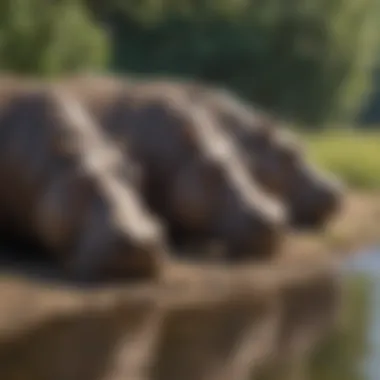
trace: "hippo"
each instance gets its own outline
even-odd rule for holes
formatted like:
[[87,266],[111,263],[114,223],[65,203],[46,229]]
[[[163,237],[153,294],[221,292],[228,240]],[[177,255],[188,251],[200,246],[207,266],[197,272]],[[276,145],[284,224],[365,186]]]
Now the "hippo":
[[283,127],[266,113],[249,105],[228,91],[199,83],[195,81],[176,81],[165,79],[155,79],[155,85],[164,92],[171,88],[182,89],[195,104],[200,104],[209,110],[217,120],[217,125],[233,137],[241,149],[246,163],[250,169],[251,176],[270,194],[283,202],[288,207],[290,224],[297,229],[308,229],[317,231],[324,228],[333,217],[337,215],[342,206],[344,198],[344,186],[342,182],[330,174],[318,169],[308,158],[301,143],[297,138],[295,134]]
[[41,241],[64,271],[77,279],[94,280],[113,278],[125,278],[152,279],[160,276],[160,270],[167,255],[164,230],[159,221],[148,209],[138,190],[138,183],[133,182],[135,162],[127,160],[128,155],[126,150],[121,153],[77,100],[71,96],[48,85],[40,85],[34,83],[0,86],[0,161],[1,193],[0,210],[4,221],[26,238],[32,237]]
[[290,221],[294,227],[301,229],[309,229],[318,230],[324,227],[340,210],[343,202],[344,194],[343,183],[329,173],[321,171],[309,160],[301,143],[293,133],[285,128],[262,112],[256,111],[230,94],[213,90],[200,93],[192,94],[193,99],[205,105],[217,118],[220,126],[226,130],[237,139],[244,152],[253,177],[269,192],[285,202],[289,209]]
[[191,104],[183,92],[175,89],[164,91],[154,86],[150,86],[148,81],[143,87],[140,82],[109,78],[89,76],[62,81],[59,85],[79,99],[114,140],[122,146],[127,146],[134,160],[142,166],[142,191],[150,208],[166,222],[172,241],[215,241],[222,242],[228,259],[255,258],[271,257],[280,245],[287,222],[286,212],[282,204],[262,191],[251,177],[247,168],[233,139],[217,126],[213,116],[200,104]]

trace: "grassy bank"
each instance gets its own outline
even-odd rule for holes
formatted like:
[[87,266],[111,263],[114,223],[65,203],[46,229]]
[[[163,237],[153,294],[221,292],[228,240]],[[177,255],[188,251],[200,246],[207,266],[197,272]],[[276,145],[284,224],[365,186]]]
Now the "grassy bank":
[[338,132],[334,132],[315,134],[308,134],[304,135],[308,149],[313,160],[326,169],[336,174],[344,180],[350,188],[365,190],[380,190],[380,132]]

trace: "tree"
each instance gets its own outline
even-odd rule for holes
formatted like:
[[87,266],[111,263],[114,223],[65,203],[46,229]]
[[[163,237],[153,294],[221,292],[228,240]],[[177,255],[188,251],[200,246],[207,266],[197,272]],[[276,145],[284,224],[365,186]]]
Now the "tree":
[[[148,72],[179,75],[207,80],[227,87],[266,108],[297,122],[317,125],[332,121],[350,121],[355,117],[370,86],[370,78],[378,48],[380,35],[377,31],[377,21],[380,16],[378,0],[209,0],[205,1],[183,0],[148,0],[136,2],[113,1],[112,5],[113,17],[109,19],[114,35],[114,54],[113,66],[117,71]],[[105,2],[98,0],[98,6]]]
[[87,9],[80,0],[1,0],[0,5],[0,69],[21,74],[44,75],[50,76],[85,69],[95,69],[103,67],[106,63],[108,50],[107,37],[104,31],[96,25]]

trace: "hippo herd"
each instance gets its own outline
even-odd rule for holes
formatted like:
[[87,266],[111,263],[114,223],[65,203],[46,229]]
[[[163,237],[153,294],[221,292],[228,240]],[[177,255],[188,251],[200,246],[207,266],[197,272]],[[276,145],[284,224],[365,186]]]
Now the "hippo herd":
[[294,135],[228,92],[194,82],[183,82],[165,79],[135,80],[116,77],[81,75],[48,82],[8,77],[0,78],[0,226],[4,235],[12,229],[27,239],[36,239],[44,245],[66,272],[79,278],[131,277],[152,278],[159,276],[163,264],[171,259],[173,246],[195,241],[205,244],[216,240],[223,248],[224,258],[230,261],[268,258],[277,252],[289,227],[321,229],[339,209],[343,195],[342,186],[338,181],[319,171],[308,161]]

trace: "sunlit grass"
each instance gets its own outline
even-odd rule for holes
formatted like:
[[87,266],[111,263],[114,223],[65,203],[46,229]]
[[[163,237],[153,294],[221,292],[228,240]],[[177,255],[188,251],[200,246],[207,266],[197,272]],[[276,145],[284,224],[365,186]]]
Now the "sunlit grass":
[[336,174],[344,180],[351,187],[362,189],[380,189],[380,132],[351,132],[336,131],[316,134],[304,134],[309,153],[312,159],[322,167]]

